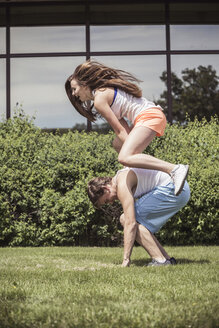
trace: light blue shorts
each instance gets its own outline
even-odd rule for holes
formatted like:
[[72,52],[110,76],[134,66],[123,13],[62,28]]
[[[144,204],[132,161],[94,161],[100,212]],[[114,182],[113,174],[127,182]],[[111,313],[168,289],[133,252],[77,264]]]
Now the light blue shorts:
[[189,186],[187,182],[185,182],[182,192],[177,196],[174,195],[174,184],[170,183],[165,186],[158,186],[148,193],[140,197],[135,203],[135,209],[136,221],[140,224],[144,226],[152,233],[156,233],[169,219],[183,207],[184,207],[189,200],[190,196],[190,191]]

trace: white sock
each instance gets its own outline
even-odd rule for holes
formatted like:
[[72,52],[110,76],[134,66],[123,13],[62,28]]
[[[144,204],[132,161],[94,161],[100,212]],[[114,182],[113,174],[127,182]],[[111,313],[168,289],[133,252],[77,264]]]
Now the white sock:
[[174,169],[170,172],[173,173],[179,168],[179,164],[175,165]]
[[155,260],[160,263],[163,263],[167,260],[164,258],[165,259],[161,258],[156,258]]

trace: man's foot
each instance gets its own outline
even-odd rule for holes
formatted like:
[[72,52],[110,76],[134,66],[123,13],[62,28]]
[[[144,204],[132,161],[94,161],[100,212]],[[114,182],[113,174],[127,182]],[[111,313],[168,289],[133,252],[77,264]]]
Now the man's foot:
[[146,266],[164,266],[171,265],[172,264],[170,260],[166,260],[165,262],[160,262],[154,259],[152,259],[152,261]]
[[168,260],[170,261],[172,265],[176,265],[177,263],[176,259],[173,257],[172,257]]
[[180,164],[176,166],[177,167],[173,169],[170,174],[172,179],[175,186],[175,192],[174,192],[177,197],[181,192],[183,188],[184,184],[188,174],[189,169],[189,165],[184,165]]

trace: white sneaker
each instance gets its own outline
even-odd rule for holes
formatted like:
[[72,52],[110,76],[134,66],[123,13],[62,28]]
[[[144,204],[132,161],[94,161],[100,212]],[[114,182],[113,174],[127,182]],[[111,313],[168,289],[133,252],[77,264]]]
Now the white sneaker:
[[188,174],[189,169],[189,165],[185,165],[179,164],[177,167],[172,170],[170,174],[172,179],[175,186],[175,192],[174,192],[177,197],[181,192],[183,188],[184,184]]

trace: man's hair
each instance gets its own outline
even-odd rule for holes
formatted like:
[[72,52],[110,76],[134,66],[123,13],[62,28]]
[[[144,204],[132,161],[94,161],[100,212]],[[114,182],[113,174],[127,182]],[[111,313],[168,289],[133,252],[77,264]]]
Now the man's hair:
[[88,196],[90,200],[96,208],[97,206],[98,208],[98,201],[100,197],[104,194],[104,190],[107,184],[111,184],[112,180],[112,177],[98,177],[94,178],[88,182],[88,186],[87,190]]
[[89,87],[92,92],[96,89],[105,88],[109,87],[118,88],[138,98],[142,96],[142,92],[136,83],[142,82],[131,74],[125,71],[108,67],[96,61],[91,60],[87,60],[86,62],[77,66],[74,72],[67,80],[65,84],[65,89],[68,97],[70,101],[77,111],[86,118],[91,121],[95,121],[97,117],[97,113],[92,112],[93,105],[89,102],[82,102],[79,98],[72,94],[71,82],[74,78],[80,86]]

